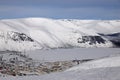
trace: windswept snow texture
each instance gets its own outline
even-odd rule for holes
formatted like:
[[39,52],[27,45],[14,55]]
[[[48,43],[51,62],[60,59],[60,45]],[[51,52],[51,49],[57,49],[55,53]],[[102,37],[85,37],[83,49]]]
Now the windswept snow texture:
[[73,24],[78,26],[79,27],[83,27],[87,29],[93,30],[98,33],[110,34],[113,33],[120,32],[120,20],[74,20],[70,19],[72,20],[63,20],[65,21],[73,23]]
[[[18,47],[16,46],[16,48],[17,49],[13,48],[12,49],[16,50],[21,47],[22,47],[24,43],[24,45],[30,47],[34,49],[59,48],[63,48],[78,47],[112,47],[113,45],[111,42],[106,39],[104,39],[99,35],[96,33],[109,33],[120,32],[120,21],[118,20],[66,20],[58,20],[43,18],[24,18],[20,19],[12,19],[0,20],[0,33],[5,33],[12,32],[25,34],[29,39],[30,41],[30,38],[35,42],[31,42],[29,41],[31,45],[30,46],[25,43],[27,42],[26,40],[21,42],[21,44],[16,43],[15,40],[16,39],[12,39],[15,41],[9,42],[13,44],[9,45],[11,44],[7,44],[0,38],[0,40],[2,40],[0,43],[0,45],[5,46],[4,49],[8,49],[8,46],[12,46],[16,45],[20,45]],[[25,47],[21,50],[26,50],[26,48]],[[86,42],[86,40],[84,36],[86,36],[87,40]],[[84,40],[80,43],[78,42],[82,40]],[[97,39],[95,38],[99,37],[99,39]],[[34,45],[38,47],[36,48],[34,46]],[[0,47],[1,51],[2,49],[2,47]],[[24,37],[20,38],[23,39],[23,38]],[[100,41],[101,39],[103,41]],[[19,41],[21,40],[16,40]],[[100,40],[98,41],[96,40]],[[36,44],[37,42],[37,46]],[[29,50],[31,50],[30,48]]]
[[72,68],[67,70],[67,71],[57,73],[53,73],[45,75],[37,76],[33,76],[17,77],[1,77],[2,80],[17,80],[15,79],[20,80],[34,80],[32,79],[39,80],[119,80],[120,78],[120,54],[112,56],[102,58],[102,59],[95,60],[84,63],[81,64]]

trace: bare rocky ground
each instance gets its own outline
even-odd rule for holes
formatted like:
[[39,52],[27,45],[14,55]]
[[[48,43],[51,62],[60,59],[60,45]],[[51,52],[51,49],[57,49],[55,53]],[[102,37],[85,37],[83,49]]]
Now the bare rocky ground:
[[57,61],[53,62],[45,61],[40,61],[34,60],[24,53],[13,51],[1,51],[0,54],[0,73],[5,75],[18,76],[37,75],[48,74],[54,72],[58,72],[63,71],[67,69],[77,65],[84,62],[92,60],[92,59],[81,60],[77,60],[63,61]]

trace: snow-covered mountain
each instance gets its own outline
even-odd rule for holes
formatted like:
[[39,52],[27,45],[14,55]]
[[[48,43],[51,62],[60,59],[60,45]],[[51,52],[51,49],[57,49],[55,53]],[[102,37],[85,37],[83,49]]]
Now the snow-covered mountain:
[[90,30],[93,30],[97,33],[112,34],[113,33],[120,32],[120,20],[74,20],[70,19],[72,20],[64,20],[64,21],[73,23],[75,25],[79,27],[83,27]]
[[108,39],[109,40],[117,46],[120,47],[120,33],[115,33],[111,34],[99,34],[101,35]]
[[98,20],[58,20],[42,18],[23,18],[21,19],[12,19],[0,20],[0,46],[0,50],[20,50],[18,51],[37,49],[56,48],[60,48],[79,47],[112,47],[113,45],[110,41],[105,38],[102,37],[98,34],[96,33],[104,33],[111,32],[109,33],[115,32],[119,32],[120,30],[119,25],[120,27],[120,21],[118,20],[113,20],[109,21],[105,20],[106,21]]
[[2,51],[6,50],[17,51],[23,51],[30,50],[39,49],[40,47],[37,42],[36,42],[25,34],[23,33],[15,32],[11,31],[7,31],[3,32],[1,30],[0,35],[0,50]]

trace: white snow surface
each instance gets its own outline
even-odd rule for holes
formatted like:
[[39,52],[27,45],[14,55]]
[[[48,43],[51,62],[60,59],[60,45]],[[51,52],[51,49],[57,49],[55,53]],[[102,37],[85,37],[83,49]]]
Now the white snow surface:
[[96,60],[84,63],[81,64],[72,68],[67,70],[67,71],[57,73],[53,73],[45,75],[37,76],[33,76],[17,77],[9,77],[11,76],[5,77],[0,77],[0,79],[5,80],[34,80],[32,79],[39,80],[119,80],[120,78],[120,54],[117,54],[117,55],[106,57]]
[[[102,33],[107,34],[113,33],[120,32],[120,26],[119,28],[120,24],[120,20],[70,20],[68,21],[78,26],[79,27],[83,27],[87,29],[93,30],[98,33]],[[64,20],[67,21],[69,20]]]
[[100,68],[113,67],[120,67],[120,62],[119,64],[120,60],[120,53],[118,56],[114,56],[107,58],[105,58],[101,59],[88,62],[84,63],[80,65],[67,70],[68,71],[76,71],[87,70],[96,68]]
[[[31,48],[36,49],[56,48],[67,47],[109,47],[113,46],[109,41],[104,44],[96,44],[90,45],[87,43],[81,43],[81,44],[77,42],[78,41],[76,40],[82,36],[89,35],[93,35],[91,36],[99,35],[96,33],[109,33],[120,32],[120,21],[118,20],[73,20],[59,20],[43,18],[22,18],[20,19],[10,19],[0,20],[0,32],[7,33],[5,32],[13,31],[17,32],[24,33],[28,36],[32,38],[32,39],[36,41],[35,43],[30,43],[31,44],[30,46],[28,45],[29,43],[23,42],[24,43],[20,44],[12,42],[7,45],[8,44],[4,44],[6,43],[2,41],[1,40],[0,45],[7,46],[12,46],[12,51],[13,49],[17,50],[21,48],[21,47],[24,48],[20,50],[26,50],[25,48],[27,45],[29,50],[33,49]],[[15,49],[14,45],[19,45],[16,49]],[[38,44],[37,47],[37,48],[33,46],[36,45],[36,42]],[[10,47],[8,48],[4,47],[5,50],[9,49]],[[3,47],[0,47],[1,51],[2,49],[3,51]],[[9,44],[13,44],[13,45],[9,45]],[[24,47],[22,47],[23,45]]]
[[103,57],[110,56],[108,55],[118,54],[120,51],[120,49],[118,48],[74,48],[70,49],[57,49],[43,50],[39,50],[29,51],[25,53],[28,55],[30,55],[28,56],[35,60],[44,61],[52,62],[59,61],[67,61],[74,60],[78,59],[76,60],[91,59],[97,59]]

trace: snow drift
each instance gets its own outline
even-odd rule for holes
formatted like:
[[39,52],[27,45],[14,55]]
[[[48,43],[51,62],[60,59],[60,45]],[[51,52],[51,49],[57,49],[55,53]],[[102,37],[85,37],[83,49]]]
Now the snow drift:
[[118,56],[111,56],[107,58],[105,56],[105,58],[92,61],[84,63],[78,66],[72,68],[66,71],[79,71],[93,69],[97,68],[101,68],[114,67],[120,67],[120,63],[119,65],[120,59],[120,55],[116,55]]

